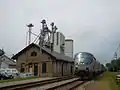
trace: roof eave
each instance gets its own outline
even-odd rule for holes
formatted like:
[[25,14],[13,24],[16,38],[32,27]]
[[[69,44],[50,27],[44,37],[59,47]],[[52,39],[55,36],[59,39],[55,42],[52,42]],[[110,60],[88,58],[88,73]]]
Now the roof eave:
[[14,60],[15,59],[17,59],[18,55],[16,55],[10,58]]

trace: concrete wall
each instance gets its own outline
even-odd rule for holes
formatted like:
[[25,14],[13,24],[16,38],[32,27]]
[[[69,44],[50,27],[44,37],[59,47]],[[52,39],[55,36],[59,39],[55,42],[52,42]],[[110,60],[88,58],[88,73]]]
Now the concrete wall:
[[[9,68],[9,65],[13,65],[16,66],[16,63],[9,58],[5,55],[4,55],[0,57],[0,68]],[[10,68],[12,68],[11,66]],[[14,68],[16,68],[15,66]]]
[[[58,32],[54,33],[54,51],[56,51],[56,52],[64,54],[64,47],[62,50],[61,46],[65,47],[64,46],[65,42],[65,37],[61,32]],[[52,43],[52,39],[51,37],[51,41]],[[57,44],[57,42],[58,42],[58,43]]]
[[[53,62],[53,76],[68,76],[74,74],[72,73],[71,73],[71,65],[73,67],[74,64],[72,63],[61,61],[56,61],[58,62]],[[72,71],[73,72],[74,67],[73,69],[72,67]]]
[[73,58],[73,40],[71,39],[66,39],[65,42],[65,55],[66,55]]
[[1,62],[1,68],[9,68],[9,65],[7,63],[3,62]]

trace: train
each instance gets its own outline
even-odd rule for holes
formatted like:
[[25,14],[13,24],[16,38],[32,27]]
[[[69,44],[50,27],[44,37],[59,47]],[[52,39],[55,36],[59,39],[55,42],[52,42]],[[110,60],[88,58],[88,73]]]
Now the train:
[[105,70],[105,68],[103,64],[102,64],[97,60],[96,59],[94,55],[88,52],[79,52],[75,54],[74,57],[74,74],[77,76],[81,77],[81,79],[86,79],[84,78],[89,79],[91,79],[96,76],[104,72]]

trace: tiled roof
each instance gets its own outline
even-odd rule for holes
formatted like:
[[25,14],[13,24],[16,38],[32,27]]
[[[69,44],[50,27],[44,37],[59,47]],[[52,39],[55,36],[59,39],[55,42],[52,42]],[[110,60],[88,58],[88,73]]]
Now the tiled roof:
[[56,58],[57,59],[66,61],[71,62],[73,62],[73,58],[67,56],[54,51],[51,51],[51,50],[47,48],[41,47],[38,45],[33,43],[31,44],[30,45],[26,47],[22,50],[12,57],[12,59],[15,59],[21,54],[29,48],[33,46],[35,46],[42,49],[43,50],[48,53],[52,56]]

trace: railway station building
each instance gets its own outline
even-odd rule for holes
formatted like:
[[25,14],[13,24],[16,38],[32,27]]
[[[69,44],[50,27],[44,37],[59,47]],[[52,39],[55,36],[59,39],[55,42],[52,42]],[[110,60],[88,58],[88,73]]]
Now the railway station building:
[[16,67],[21,73],[25,73],[29,72],[34,74],[36,76],[65,76],[72,75],[73,73],[73,69],[74,63],[73,58],[66,56],[63,54],[58,53],[47,48],[41,47],[38,45],[33,43],[29,45],[23,49],[11,58],[16,60],[16,65],[17,63]]

